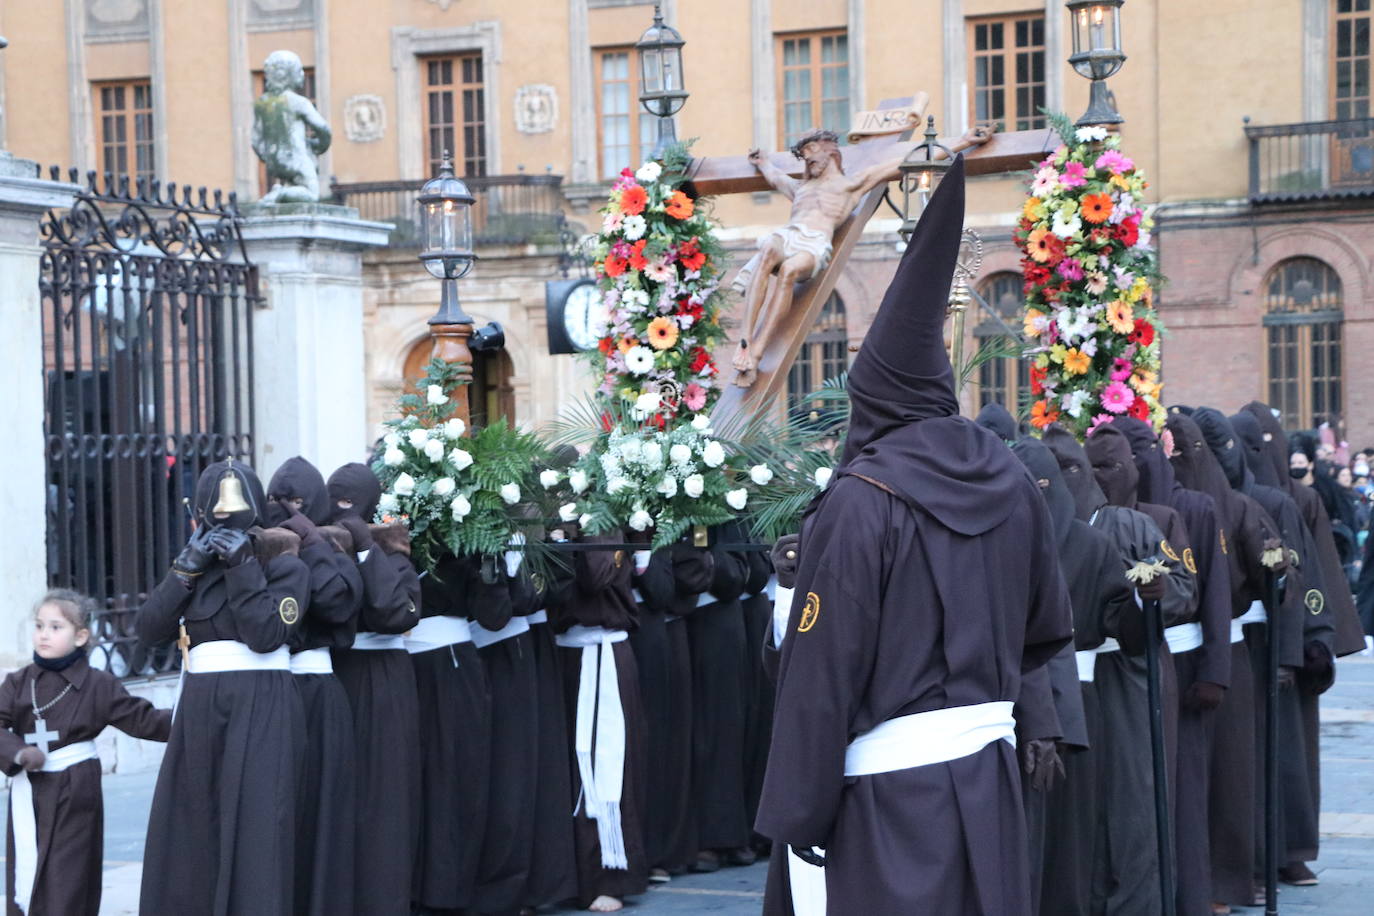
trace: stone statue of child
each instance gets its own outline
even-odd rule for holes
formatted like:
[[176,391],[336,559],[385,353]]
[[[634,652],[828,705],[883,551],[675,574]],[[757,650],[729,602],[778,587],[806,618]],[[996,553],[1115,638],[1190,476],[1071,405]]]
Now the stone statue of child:
[[331,142],[330,128],[310,100],[299,93],[304,87],[304,69],[298,56],[290,51],[278,50],[268,56],[264,64],[265,92],[255,101],[252,147],[259,158],[265,163],[270,191],[261,198],[261,203],[317,202],[320,197],[319,177],[315,157],[328,149]]

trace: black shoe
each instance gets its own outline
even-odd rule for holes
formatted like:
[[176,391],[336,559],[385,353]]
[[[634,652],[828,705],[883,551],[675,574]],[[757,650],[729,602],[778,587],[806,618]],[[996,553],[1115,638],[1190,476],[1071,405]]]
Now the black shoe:
[[721,864],[731,867],[746,867],[754,864],[757,860],[757,856],[751,848],[744,847],[724,851],[721,857]]
[[1294,862],[1278,869],[1278,879],[1284,883],[1294,886],[1304,887],[1317,886],[1319,882],[1317,877],[1304,862]]
[[692,868],[693,872],[704,873],[712,873],[718,871],[720,867],[720,861],[715,852],[709,851],[703,851],[698,853],[697,858]]

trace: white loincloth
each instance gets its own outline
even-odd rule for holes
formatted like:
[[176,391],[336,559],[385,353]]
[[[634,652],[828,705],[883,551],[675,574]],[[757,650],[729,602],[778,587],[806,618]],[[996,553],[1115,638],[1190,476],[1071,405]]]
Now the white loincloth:
[[758,243],[759,251],[747,262],[733,281],[732,286],[736,291],[742,293],[746,291],[762,257],[762,252],[775,237],[781,241],[785,260],[803,252],[811,254],[814,259],[814,266],[808,280],[813,278],[827,266],[832,255],[832,236],[820,231],[796,224],[788,224],[761,237]]

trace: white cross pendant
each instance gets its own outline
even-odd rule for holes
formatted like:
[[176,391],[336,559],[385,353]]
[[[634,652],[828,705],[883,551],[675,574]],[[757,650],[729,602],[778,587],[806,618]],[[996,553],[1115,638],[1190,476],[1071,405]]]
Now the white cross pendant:
[[49,731],[46,726],[46,720],[42,717],[37,717],[35,721],[35,731],[24,735],[26,743],[36,745],[46,757],[50,752],[50,744],[60,739],[59,731]]

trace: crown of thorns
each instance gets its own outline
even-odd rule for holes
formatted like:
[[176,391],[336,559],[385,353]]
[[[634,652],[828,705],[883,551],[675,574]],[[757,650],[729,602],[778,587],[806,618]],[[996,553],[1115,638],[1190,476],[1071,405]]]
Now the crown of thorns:
[[823,142],[829,142],[838,145],[841,138],[833,131],[822,129],[818,129],[810,132],[800,138],[790,149],[795,158],[802,159],[804,147],[810,143]]

